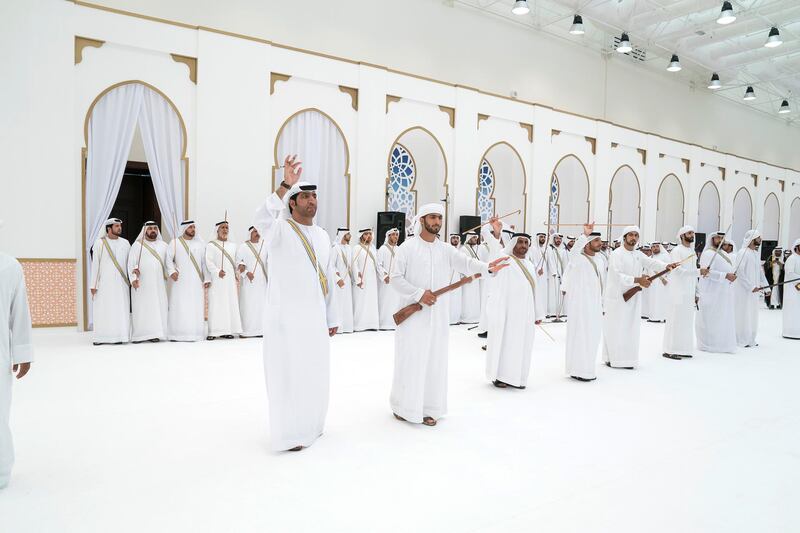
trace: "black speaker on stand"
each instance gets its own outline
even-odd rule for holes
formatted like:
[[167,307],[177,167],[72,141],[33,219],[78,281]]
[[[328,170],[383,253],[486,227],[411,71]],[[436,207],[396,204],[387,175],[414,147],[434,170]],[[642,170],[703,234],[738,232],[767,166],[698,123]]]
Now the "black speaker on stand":
[[385,235],[391,228],[397,228],[400,234],[399,237],[398,244],[401,244],[405,239],[405,213],[399,212],[378,212],[377,214],[376,235],[373,243],[377,249],[384,243]]
[[702,233],[696,232],[695,237],[694,247],[695,251],[698,255],[701,255],[705,247],[706,240],[707,238],[706,233]]
[[761,261],[766,261],[772,254],[774,250],[778,244],[778,240],[762,240],[761,249]]
[[459,217],[459,234],[461,235],[461,239],[462,243],[466,242],[465,234],[468,230],[472,229],[481,224],[481,217],[472,215],[463,215]]

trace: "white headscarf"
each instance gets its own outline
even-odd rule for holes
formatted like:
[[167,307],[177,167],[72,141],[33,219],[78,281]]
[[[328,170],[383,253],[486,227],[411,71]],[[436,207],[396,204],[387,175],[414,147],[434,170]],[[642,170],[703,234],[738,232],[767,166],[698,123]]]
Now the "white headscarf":
[[531,236],[525,233],[513,233],[512,238],[508,239],[508,243],[503,250],[503,253],[510,256],[513,252],[513,250],[519,238],[527,238],[529,242],[529,247],[532,241]]
[[100,230],[100,236],[99,234],[98,238],[106,237],[107,233],[106,227],[110,225],[117,224],[121,224],[124,222],[120,219],[116,218],[108,218],[103,225]]
[[350,232],[349,228],[338,228],[337,231],[335,238],[334,245],[338,244],[342,244],[342,239],[346,234]]
[[752,241],[762,236],[761,235],[760,231],[756,229],[747,231],[744,236],[743,241],[741,248],[743,250],[748,248]]
[[[565,244],[563,240],[563,236],[562,234],[558,232],[553,232],[549,237],[547,241],[547,244],[553,246],[558,249],[565,249]],[[559,245],[555,245],[554,242],[553,242],[556,236],[561,237],[562,241]]]
[[278,218],[286,220],[292,217],[289,209],[289,200],[294,196],[305,190],[316,191],[317,189],[316,185],[305,181],[298,181],[290,188],[284,196],[283,201],[284,207]]
[[[704,252],[707,250],[715,250],[712,246],[712,241],[713,237],[717,236],[721,236],[722,240],[720,242],[720,248],[724,242],[730,242],[725,239],[725,234],[721,231],[716,231],[709,234],[706,239],[703,251]],[[724,252],[724,250],[720,250],[720,253]]]
[[[161,234],[160,229],[157,224],[153,221],[148,221],[143,224],[142,228],[137,236],[135,242],[141,243],[146,228],[152,226],[156,226],[157,233],[156,242],[163,241],[162,235]],[[146,242],[151,242],[145,239]]]
[[629,233],[634,232],[638,233],[641,239],[641,231],[639,227],[635,225],[629,225],[631,226],[626,226],[623,230],[620,237],[620,241]]
[[214,228],[208,240],[208,242],[214,242],[212,241],[218,240],[218,230],[220,226],[224,223],[227,223],[229,226],[229,239],[230,237],[230,226],[229,222],[223,220],[215,224]]
[[[792,253],[794,253],[800,255],[800,253],[797,252],[797,247],[800,246],[800,238],[799,238],[795,240],[792,245]],[[0,228],[2,224],[2,221],[0,221]]]
[[679,229],[677,234],[677,238],[680,243],[682,236],[686,233],[695,231],[694,227],[690,225],[685,225]]
[[394,234],[398,234],[399,236],[399,229],[397,228],[391,228],[386,232],[383,245],[389,245],[389,244],[388,240],[390,235]]
[[438,203],[431,203],[423,205],[419,210],[414,219],[412,234],[419,235],[421,231],[421,218],[431,214],[438,214],[444,217],[444,207]]

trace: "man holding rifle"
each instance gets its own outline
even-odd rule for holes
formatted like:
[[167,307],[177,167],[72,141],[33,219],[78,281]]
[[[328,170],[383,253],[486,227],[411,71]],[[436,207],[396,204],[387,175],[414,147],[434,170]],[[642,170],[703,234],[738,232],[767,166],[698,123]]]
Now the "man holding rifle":
[[642,272],[648,268],[657,271],[665,269],[670,270],[678,266],[674,263],[666,264],[648,257],[635,249],[641,232],[637,226],[627,226],[622,233],[622,245],[611,253],[606,287],[604,294],[604,306],[603,335],[604,339],[603,358],[606,365],[612,368],[634,369],[638,363],[639,341],[641,309],[641,299],[639,291],[627,300],[623,296],[625,292],[637,286],[647,290],[652,281]]
[[[399,324],[395,333],[395,362],[390,404],[395,417],[400,420],[432,426],[436,425],[437,419],[446,414],[449,319],[448,295],[437,298],[433,291],[448,285],[452,269],[466,276],[494,273],[509,265],[507,256],[488,263],[482,262],[458,252],[455,248],[436,238],[441,229],[444,210],[442,205],[434,203],[422,206],[415,219],[414,230],[416,237],[398,248],[390,283],[402,297],[403,304],[420,303],[422,308]],[[500,222],[494,216],[490,221],[494,226]]]
[[670,255],[672,260],[681,265],[670,274],[670,289],[668,295],[668,303],[665,328],[663,340],[663,357],[675,360],[692,357],[694,344],[695,298],[698,274],[705,276],[710,271],[706,268],[699,270],[695,261],[688,259],[697,256],[694,247],[695,231],[692,226],[686,225],[681,228],[678,233],[679,246],[674,247]]

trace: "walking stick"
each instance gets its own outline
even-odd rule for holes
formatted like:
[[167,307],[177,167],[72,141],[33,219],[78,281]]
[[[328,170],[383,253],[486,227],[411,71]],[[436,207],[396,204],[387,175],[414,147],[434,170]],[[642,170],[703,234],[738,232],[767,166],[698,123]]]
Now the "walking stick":
[[146,231],[146,227],[145,225],[142,229],[142,236],[140,240],[140,248],[138,256],[137,261],[136,269],[139,270],[139,274],[137,274],[137,281],[139,281],[141,277],[140,264],[143,248],[143,244]]
[[[467,230],[463,233],[468,233],[476,230],[490,223],[490,221],[485,222]],[[502,216],[497,218],[497,220],[500,220],[507,217],[517,214],[521,213],[521,209],[506,214]]]
[[[225,243],[226,242],[222,241],[221,252],[221,272],[225,273],[224,272],[224,253]],[[227,208],[225,211],[224,223],[227,223]],[[219,238],[219,235],[216,236]]]

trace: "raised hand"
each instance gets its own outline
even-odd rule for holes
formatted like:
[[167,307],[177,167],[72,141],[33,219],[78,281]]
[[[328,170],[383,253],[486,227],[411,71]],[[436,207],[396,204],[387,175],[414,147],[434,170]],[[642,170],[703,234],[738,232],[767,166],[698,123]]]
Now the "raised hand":
[[302,162],[297,160],[297,154],[291,156],[287,156],[284,161],[284,176],[283,180],[290,186],[291,186],[298,182],[302,173]]
[[495,236],[499,236],[502,230],[502,223],[498,217],[494,216],[489,219],[489,223],[492,228],[493,232]]
[[594,230],[594,223],[589,223],[591,224],[585,224],[583,225],[583,229],[584,235],[589,236]]
[[490,273],[496,273],[505,268],[509,266],[509,257],[505,256],[497,259],[489,263],[489,267],[488,269]]

